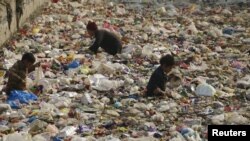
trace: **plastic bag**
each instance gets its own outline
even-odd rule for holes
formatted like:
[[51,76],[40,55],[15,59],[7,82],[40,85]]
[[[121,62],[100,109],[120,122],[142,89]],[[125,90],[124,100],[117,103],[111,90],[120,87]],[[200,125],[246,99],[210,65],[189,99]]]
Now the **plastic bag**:
[[3,141],[32,141],[32,138],[30,134],[26,134],[16,133],[12,133],[14,134],[10,134],[3,137]]
[[7,111],[11,111],[12,110],[9,104],[0,104],[0,113]]
[[31,101],[36,101],[38,99],[37,96],[31,93],[28,93],[23,91],[17,90],[13,90],[12,92],[11,90],[9,97],[8,95],[7,103],[11,105],[12,109],[13,107],[14,109],[20,107],[14,103],[18,102],[17,101],[21,103],[22,104],[27,104]]
[[231,112],[233,113],[226,113],[225,115],[225,119],[227,123],[238,125],[244,125],[245,123],[245,125],[249,123],[249,120],[245,117],[236,112]]
[[222,30],[220,30],[216,27],[211,27],[210,30],[210,35],[215,38],[222,36],[223,36]]
[[246,88],[250,88],[250,75],[246,75],[245,77],[237,81],[237,86],[240,87]]
[[118,15],[122,15],[126,14],[126,12],[125,8],[121,5],[116,7],[116,12]]
[[71,103],[71,99],[67,98],[68,97],[63,97],[53,96],[49,102],[49,103],[54,105],[55,106],[59,108],[68,107],[69,107],[70,103]]
[[109,79],[104,76],[100,74],[96,74],[94,75],[89,77],[90,82],[93,88],[100,91],[108,91],[112,89],[112,88],[115,89],[123,85],[124,83],[124,81],[108,80]]
[[120,139],[116,138],[111,135],[109,136],[103,137],[97,140],[98,141],[120,141]]
[[37,85],[40,79],[41,80],[43,77],[44,79],[44,74],[42,68],[40,67],[38,68],[36,68],[35,73],[35,82],[34,80],[35,85]]
[[61,130],[59,134],[59,137],[62,137],[71,136],[75,134],[76,134],[76,130],[77,128],[73,126],[67,126]]
[[73,68],[78,68],[80,66],[80,62],[76,60],[73,61],[69,64],[67,66],[68,69]]
[[34,141],[47,141],[47,139],[42,136],[38,134],[39,135],[35,135],[33,138]]
[[47,126],[47,123],[43,121],[39,120],[37,120],[33,121],[30,125],[30,128],[28,132],[33,135],[43,132],[44,132]]
[[232,28],[226,28],[222,30],[223,34],[232,35],[234,33],[234,29]]
[[51,83],[47,80],[45,79],[40,79],[37,84],[38,86],[41,85],[43,86],[43,92],[46,92],[52,89]]
[[215,88],[208,84],[204,83],[199,85],[198,85],[195,92],[198,96],[213,96],[216,92]]
[[82,96],[81,101],[82,103],[86,105],[87,105],[92,103],[92,100],[89,94],[87,93],[86,93]]
[[192,22],[188,27],[187,32],[191,32],[191,34],[197,34],[198,32],[198,31],[194,23]]
[[73,137],[71,141],[88,141],[87,138],[82,137],[78,137],[76,136],[74,137]]
[[3,48],[4,54],[5,59],[15,58],[16,54],[15,56],[15,53],[12,52],[5,48]]
[[53,135],[55,135],[59,133],[59,132],[58,128],[54,125],[49,124],[46,129],[46,131]]
[[143,47],[142,51],[142,55],[147,57],[151,57],[153,55],[153,51],[154,47],[150,45],[147,45]]
[[168,12],[166,11],[165,7],[162,7],[157,10],[159,14],[164,15]]
[[39,106],[41,107],[40,112],[41,113],[50,113],[54,115],[60,112],[58,108],[55,107],[55,105],[43,102],[41,102]]

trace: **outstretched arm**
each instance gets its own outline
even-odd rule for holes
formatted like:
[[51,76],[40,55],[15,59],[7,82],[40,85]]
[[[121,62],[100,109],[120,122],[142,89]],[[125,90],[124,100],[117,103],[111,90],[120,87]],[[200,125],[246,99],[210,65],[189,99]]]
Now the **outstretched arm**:
[[96,38],[94,43],[89,49],[95,53],[96,54],[98,50],[98,49],[100,46],[101,40],[102,42],[103,35],[101,34],[98,35],[94,38]]

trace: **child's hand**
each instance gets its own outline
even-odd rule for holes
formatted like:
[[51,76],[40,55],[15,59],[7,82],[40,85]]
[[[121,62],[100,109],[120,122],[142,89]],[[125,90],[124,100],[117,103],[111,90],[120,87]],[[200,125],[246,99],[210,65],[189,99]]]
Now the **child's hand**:
[[37,63],[33,65],[36,67],[40,67],[41,63],[42,62],[37,62]]
[[170,98],[172,98],[172,92],[166,92],[165,95],[166,96]]

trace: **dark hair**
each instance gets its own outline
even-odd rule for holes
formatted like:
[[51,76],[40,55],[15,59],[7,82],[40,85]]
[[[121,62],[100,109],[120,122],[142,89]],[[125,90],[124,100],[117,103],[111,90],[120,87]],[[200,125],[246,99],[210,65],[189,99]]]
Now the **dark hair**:
[[164,56],[160,59],[160,64],[162,65],[166,65],[167,67],[170,66],[174,66],[175,64],[175,62],[174,57],[169,54]]
[[25,60],[32,63],[35,63],[36,60],[34,55],[32,53],[26,52],[28,53],[23,54],[22,59],[22,61],[26,61]]
[[87,25],[87,30],[96,31],[98,28],[95,22],[93,22],[89,21]]

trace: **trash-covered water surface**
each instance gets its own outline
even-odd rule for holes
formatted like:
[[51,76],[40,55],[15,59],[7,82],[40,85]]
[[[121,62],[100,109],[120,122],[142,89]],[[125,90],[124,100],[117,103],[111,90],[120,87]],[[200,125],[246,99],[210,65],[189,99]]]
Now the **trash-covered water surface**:
[[[250,44],[249,9],[246,5],[241,6],[233,5],[228,7],[190,4],[177,5],[169,4],[151,6],[147,3],[138,4],[141,8],[133,7],[133,4],[119,4],[114,2],[98,4],[96,0],[92,2],[59,0],[52,2],[40,12],[32,22],[27,22],[2,49],[1,68],[9,69],[21,56],[24,52],[31,51],[41,63],[41,68],[28,75],[27,86],[38,93],[36,101],[29,101],[21,102],[17,99],[7,102],[5,94],[1,96],[0,113],[0,134],[3,141],[21,140],[26,141],[61,141],[65,140],[78,141],[149,141],[166,140],[175,141],[179,140],[196,141],[207,140],[207,125],[212,124],[221,125],[225,124],[232,125],[250,124],[249,104],[250,96],[250,65],[249,48]],[[177,63],[174,74],[181,76],[182,80],[168,85],[171,97],[157,98],[159,97],[148,98],[141,96],[153,71],[158,67],[161,56],[171,53],[175,58]],[[89,20],[95,21],[99,27],[113,32],[122,39],[123,45],[122,53],[115,56],[102,52],[96,55],[89,53],[88,48],[93,41],[87,37],[86,26]],[[2,76],[6,73],[1,70],[0,80],[2,89],[7,79]],[[35,84],[42,87],[34,87]]]

